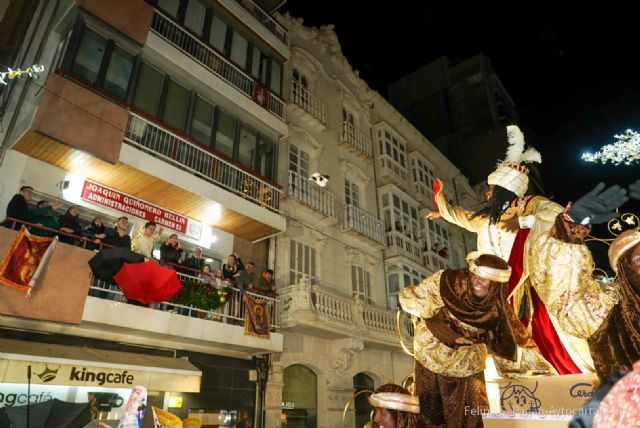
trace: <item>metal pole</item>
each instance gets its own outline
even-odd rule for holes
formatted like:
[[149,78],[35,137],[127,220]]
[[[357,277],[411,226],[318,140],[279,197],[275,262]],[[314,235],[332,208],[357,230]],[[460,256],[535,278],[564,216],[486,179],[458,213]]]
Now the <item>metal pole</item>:
[[27,391],[27,407],[26,428],[30,428],[30,395],[31,375],[31,365],[29,365],[27,369],[28,386]]

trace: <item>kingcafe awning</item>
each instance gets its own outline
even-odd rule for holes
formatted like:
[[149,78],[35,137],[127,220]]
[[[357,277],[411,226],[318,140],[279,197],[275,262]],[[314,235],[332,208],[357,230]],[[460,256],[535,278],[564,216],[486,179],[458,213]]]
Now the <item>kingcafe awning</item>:
[[27,383],[28,366],[31,366],[31,383],[36,384],[75,386],[92,386],[122,388],[130,388],[136,385],[141,385],[151,391],[188,392],[199,392],[202,372],[185,359],[94,349],[6,339],[0,339],[0,383]]

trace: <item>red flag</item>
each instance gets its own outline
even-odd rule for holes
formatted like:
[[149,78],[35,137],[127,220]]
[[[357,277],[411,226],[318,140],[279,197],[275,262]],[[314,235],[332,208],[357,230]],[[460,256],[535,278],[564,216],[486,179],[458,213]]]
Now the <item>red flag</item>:
[[8,252],[0,263],[0,284],[15,288],[26,293],[30,293],[31,289],[35,284],[54,248],[58,238],[32,236],[23,226],[15,239]]

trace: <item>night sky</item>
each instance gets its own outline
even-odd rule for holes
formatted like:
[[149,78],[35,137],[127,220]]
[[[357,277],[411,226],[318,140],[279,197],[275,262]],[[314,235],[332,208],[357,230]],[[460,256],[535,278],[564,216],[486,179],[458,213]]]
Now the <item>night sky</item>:
[[279,10],[303,18],[306,26],[334,25],[345,55],[352,66],[371,87],[386,95],[386,85],[445,54],[453,63],[481,52],[488,56],[497,74],[514,101],[527,142],[542,152],[543,162],[541,169],[546,194],[561,203],[579,197],[600,181],[625,185],[640,177],[640,168],[591,164],[580,160],[580,154],[587,149],[593,151],[613,140],[613,135],[630,128],[640,131],[640,25],[626,3],[613,1],[599,2],[556,1],[545,6],[544,2],[450,1],[405,1],[290,0]]

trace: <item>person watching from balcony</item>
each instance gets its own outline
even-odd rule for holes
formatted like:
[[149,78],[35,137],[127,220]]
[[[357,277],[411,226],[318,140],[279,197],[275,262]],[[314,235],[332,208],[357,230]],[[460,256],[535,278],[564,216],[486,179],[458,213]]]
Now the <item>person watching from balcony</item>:
[[222,270],[224,278],[231,282],[235,282],[237,273],[245,268],[241,260],[236,253],[232,253],[234,254],[229,255],[226,264],[224,264]]
[[[194,247],[192,252],[192,256],[185,259],[183,263],[185,267],[199,271],[203,271],[205,264],[205,260],[202,256],[202,251],[200,247]],[[187,271],[186,274],[193,274],[193,271]]]
[[[47,200],[42,200],[37,203],[36,208],[30,212],[31,222],[37,225],[52,229],[59,229],[58,221],[54,214],[54,209],[58,209],[62,206],[59,204],[55,204],[52,206]],[[32,227],[31,232],[35,235],[47,237],[54,236],[53,232]]]
[[254,273],[255,266],[253,262],[248,262],[245,268],[241,270],[235,275],[236,281],[235,286],[241,291],[239,292],[251,291],[252,288],[255,282]]
[[167,240],[161,245],[160,250],[160,260],[166,262],[174,264],[167,266],[175,270],[176,268],[176,264],[182,263],[182,255],[183,251],[180,247],[177,234],[171,234]]
[[277,296],[275,282],[273,278],[274,270],[268,269],[263,272],[261,277],[254,284],[250,285],[249,290],[250,291],[269,297],[274,298]]
[[98,244],[102,243],[105,239],[107,235],[106,227],[105,227],[101,218],[97,217],[84,229],[83,236],[92,240],[94,242],[87,245],[87,249],[96,249]]
[[439,253],[438,252],[440,248],[440,244],[439,241],[436,241],[431,247],[431,251],[435,253]]
[[131,237],[127,234],[128,222],[128,218],[125,216],[121,216],[123,217],[118,218],[113,229],[108,231],[105,240],[104,238],[104,243],[115,247],[131,248]]
[[[67,234],[80,235],[82,230],[81,225],[79,219],[79,205],[72,205],[67,209],[66,213],[59,217],[59,230]],[[65,235],[59,235],[59,240],[68,244],[75,245],[76,239],[73,237]]]
[[133,244],[133,251],[144,256],[148,259],[153,259],[153,251],[155,243],[158,240],[164,229],[162,227],[157,230],[157,226],[155,222],[146,222],[141,232]]
[[439,250],[438,253],[439,256],[445,259],[448,259],[448,251],[446,246],[443,246],[442,249]]
[[[31,199],[33,195],[33,188],[30,186],[21,186],[19,193],[14,195],[7,206],[6,211],[6,217],[28,222],[30,220],[28,203]],[[8,228],[12,228],[19,231],[22,225],[18,223],[14,224],[9,220],[5,220],[3,225]]]

